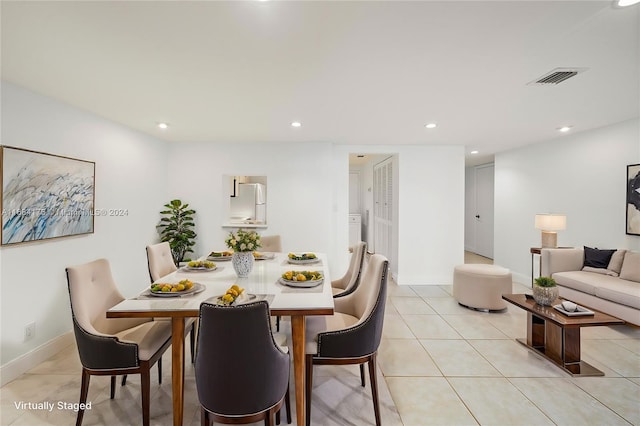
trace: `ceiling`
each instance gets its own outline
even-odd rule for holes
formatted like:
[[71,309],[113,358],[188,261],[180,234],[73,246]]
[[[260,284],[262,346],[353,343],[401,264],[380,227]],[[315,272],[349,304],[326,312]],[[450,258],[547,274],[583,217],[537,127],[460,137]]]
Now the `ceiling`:
[[[175,142],[326,142],[362,145],[425,144],[430,145],[465,145],[468,165],[491,161],[493,153],[562,136],[556,129],[569,124],[576,133],[640,116],[640,7],[616,8],[611,1],[387,1],[367,2],[215,1],[21,2],[1,1],[1,78],[164,140]],[[558,67],[586,67],[586,71],[558,85],[535,86],[527,84]],[[168,130],[157,129],[157,122],[168,122]],[[424,128],[429,121],[438,123],[435,129]],[[289,126],[294,120],[303,123],[298,129]]]

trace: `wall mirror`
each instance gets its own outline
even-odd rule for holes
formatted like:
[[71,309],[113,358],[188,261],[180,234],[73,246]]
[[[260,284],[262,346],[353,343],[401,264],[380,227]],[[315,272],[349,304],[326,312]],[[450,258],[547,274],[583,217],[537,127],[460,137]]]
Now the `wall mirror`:
[[224,175],[225,186],[228,190],[229,207],[228,222],[231,224],[246,224],[264,225],[267,223],[266,213],[267,207],[267,180],[266,176]]

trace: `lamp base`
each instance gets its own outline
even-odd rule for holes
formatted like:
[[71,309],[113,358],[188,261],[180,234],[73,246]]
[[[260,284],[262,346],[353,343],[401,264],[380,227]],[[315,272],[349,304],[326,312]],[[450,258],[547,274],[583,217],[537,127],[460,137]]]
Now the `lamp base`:
[[542,231],[542,243],[541,247],[544,248],[557,248],[557,233],[555,232],[546,231]]

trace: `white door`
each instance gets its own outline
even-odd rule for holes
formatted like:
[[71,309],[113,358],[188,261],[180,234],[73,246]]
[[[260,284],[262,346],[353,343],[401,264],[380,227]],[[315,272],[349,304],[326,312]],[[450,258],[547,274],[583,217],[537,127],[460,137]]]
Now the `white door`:
[[374,239],[375,243],[374,247],[375,253],[381,254],[390,259],[392,255],[392,234],[393,230],[392,223],[393,178],[392,159],[390,158],[374,166]]
[[361,214],[360,201],[361,196],[360,187],[360,176],[359,172],[355,171],[349,171],[349,214]]
[[476,253],[482,256],[493,259],[494,237],[494,164],[475,167],[476,198],[475,231],[476,235],[475,240]]

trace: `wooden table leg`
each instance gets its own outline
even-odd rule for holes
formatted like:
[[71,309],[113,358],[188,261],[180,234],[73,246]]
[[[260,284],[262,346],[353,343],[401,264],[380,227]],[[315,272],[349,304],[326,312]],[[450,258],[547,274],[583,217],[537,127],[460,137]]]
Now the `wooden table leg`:
[[183,418],[184,379],[184,340],[185,322],[183,317],[172,317],[172,387],[173,409],[173,426],[182,426]]
[[306,328],[304,315],[291,315],[293,357],[294,375],[295,391],[296,413],[297,426],[301,426],[305,425],[305,349],[305,336]]

